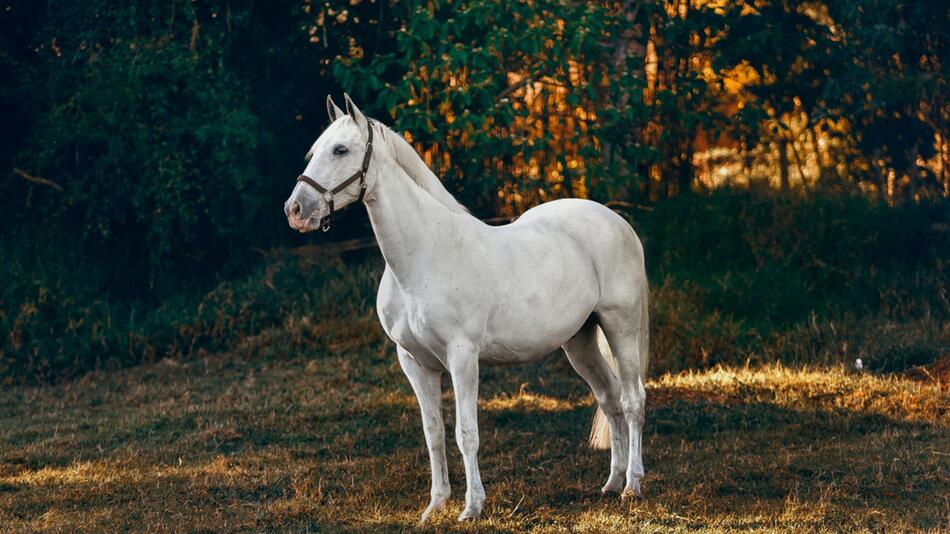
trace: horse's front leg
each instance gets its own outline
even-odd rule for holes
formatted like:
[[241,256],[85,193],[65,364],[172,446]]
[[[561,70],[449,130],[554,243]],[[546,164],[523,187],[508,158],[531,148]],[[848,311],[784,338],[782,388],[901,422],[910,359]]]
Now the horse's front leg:
[[476,349],[466,342],[449,344],[447,355],[447,365],[452,379],[456,402],[456,438],[463,457],[467,485],[466,494],[466,507],[457,519],[462,521],[480,518],[485,495],[481,480],[477,460],[479,441],[477,418],[478,375],[478,354]]
[[417,397],[422,417],[423,427],[430,459],[432,480],[431,485],[430,501],[419,522],[425,522],[434,511],[443,510],[451,494],[446,457],[444,424],[441,408],[441,372],[423,366],[401,347],[396,348],[401,367],[408,378]]

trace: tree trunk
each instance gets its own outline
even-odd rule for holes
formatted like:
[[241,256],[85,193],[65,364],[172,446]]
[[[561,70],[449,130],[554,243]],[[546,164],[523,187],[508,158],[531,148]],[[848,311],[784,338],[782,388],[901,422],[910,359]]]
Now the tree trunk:
[[785,192],[789,191],[790,187],[789,174],[789,164],[787,152],[787,139],[783,136],[778,139],[779,163],[781,190]]
[[677,187],[679,195],[689,195],[692,191],[692,185],[694,172],[692,160],[693,152],[692,140],[688,131],[682,139],[682,147],[677,176],[678,180]]

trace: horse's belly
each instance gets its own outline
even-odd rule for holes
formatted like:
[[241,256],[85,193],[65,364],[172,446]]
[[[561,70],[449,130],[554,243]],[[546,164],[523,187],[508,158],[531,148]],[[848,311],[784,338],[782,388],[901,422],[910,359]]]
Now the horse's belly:
[[527,363],[541,358],[556,350],[579,331],[589,316],[590,308],[583,312],[571,313],[558,319],[545,323],[523,323],[519,325],[519,321],[511,321],[500,331],[488,332],[479,359],[488,363],[507,364]]
[[487,326],[481,359],[491,363],[518,363],[534,361],[547,355],[556,350],[578,332],[587,320],[597,303],[598,293],[596,283],[591,277],[573,282],[569,287],[544,287],[535,292],[524,293],[520,298],[507,301],[497,307]]

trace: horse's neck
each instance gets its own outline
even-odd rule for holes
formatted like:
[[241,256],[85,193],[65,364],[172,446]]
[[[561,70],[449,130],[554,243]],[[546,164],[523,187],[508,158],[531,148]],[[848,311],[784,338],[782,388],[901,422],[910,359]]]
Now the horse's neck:
[[437,256],[453,237],[472,228],[469,214],[455,213],[413,182],[412,178],[399,166],[388,158],[385,165],[381,165],[373,194],[367,199],[366,203],[373,230],[384,258],[401,286],[405,289],[414,282],[425,277],[428,271],[426,265],[432,265]]

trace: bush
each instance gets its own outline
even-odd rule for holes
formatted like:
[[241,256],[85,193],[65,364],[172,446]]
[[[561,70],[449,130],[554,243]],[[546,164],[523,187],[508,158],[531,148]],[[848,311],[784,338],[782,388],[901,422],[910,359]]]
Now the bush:
[[765,328],[804,320],[814,312],[822,319],[848,313],[865,314],[883,312],[894,319],[917,318],[932,312],[945,317],[949,307],[945,253],[950,247],[950,213],[945,202],[929,205],[889,205],[858,196],[830,194],[812,197],[746,190],[717,190],[706,196],[672,199],[659,204],[648,216],[636,216],[635,226],[643,239],[652,280],[671,279],[672,286],[696,285],[707,306],[743,322]]
[[892,206],[856,196],[828,195],[811,198],[748,190],[718,190],[707,196],[667,200],[645,216],[636,215],[635,226],[644,242],[653,290],[653,369],[681,370],[718,364],[773,361],[804,363],[854,362],[859,356],[872,370],[895,371],[934,360],[949,344],[940,326],[950,313],[944,251],[949,249],[946,205]]
[[87,262],[75,255],[70,261],[49,260],[55,255],[49,247],[38,247],[48,255],[6,242],[0,248],[0,278],[13,282],[0,285],[0,331],[7,333],[0,346],[0,378],[41,382],[70,378],[93,369],[116,368],[167,357],[182,358],[229,348],[267,329],[301,321],[332,321],[340,317],[366,316],[372,305],[380,268],[379,261],[366,261],[350,268],[333,256],[317,259],[281,250],[272,254],[247,276],[222,282],[208,292],[186,291],[156,304],[143,301],[128,302],[106,296],[100,283],[103,278]]

